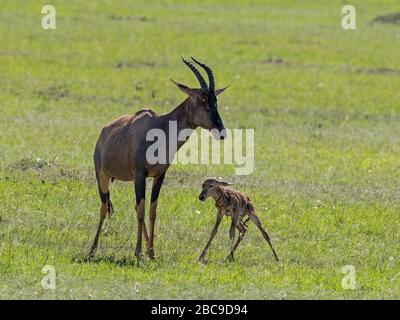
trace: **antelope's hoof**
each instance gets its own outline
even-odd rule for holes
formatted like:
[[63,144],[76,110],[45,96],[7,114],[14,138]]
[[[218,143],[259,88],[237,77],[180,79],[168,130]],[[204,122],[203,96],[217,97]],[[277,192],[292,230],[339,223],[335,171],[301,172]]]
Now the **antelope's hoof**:
[[200,257],[198,260],[198,264],[199,263],[206,265],[208,263],[208,259],[207,261],[204,257]]
[[234,262],[235,260],[233,254],[232,254],[228,255],[229,256],[225,259],[230,262]]
[[91,248],[88,254],[88,259],[94,258],[96,252],[96,248]]
[[142,254],[135,254],[136,259],[137,263],[137,264],[139,267],[141,263],[145,263],[145,259],[146,260],[144,255]]
[[145,259],[144,255],[140,253],[141,254],[135,254],[135,258],[138,260],[144,260]]
[[149,254],[148,256],[151,261],[156,261],[157,259],[157,258],[154,254],[153,252],[153,254]]
[[150,260],[154,261],[157,260],[157,257],[156,257],[153,249],[147,249],[147,254]]

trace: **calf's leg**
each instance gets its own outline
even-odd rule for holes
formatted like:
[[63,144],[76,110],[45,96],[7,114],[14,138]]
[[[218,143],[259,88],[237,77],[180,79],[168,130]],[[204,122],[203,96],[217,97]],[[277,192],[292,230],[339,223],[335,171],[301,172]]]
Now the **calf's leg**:
[[235,230],[237,227],[237,220],[232,213],[232,219],[230,228],[229,233],[230,239],[230,243],[231,251],[228,257],[229,262],[230,261],[234,261],[234,257],[235,237]]
[[279,258],[275,251],[273,247],[272,242],[269,235],[262,225],[260,220],[259,218],[254,211],[249,211],[248,214],[252,222],[255,223],[261,232],[264,238],[268,243],[272,250],[274,257],[276,261],[279,261]]
[[246,232],[246,228],[244,223],[243,221],[239,221],[241,222],[235,227],[237,228],[239,232],[239,236],[233,249],[229,255],[228,255],[227,259],[231,261],[235,260],[234,259],[234,253],[237,248],[239,244],[242,240],[243,239]]
[[200,262],[205,262],[205,256],[208,250],[211,243],[218,231],[218,228],[221,222],[223,215],[219,212],[217,215],[217,219],[215,224],[213,228],[209,239],[205,247],[198,260]]

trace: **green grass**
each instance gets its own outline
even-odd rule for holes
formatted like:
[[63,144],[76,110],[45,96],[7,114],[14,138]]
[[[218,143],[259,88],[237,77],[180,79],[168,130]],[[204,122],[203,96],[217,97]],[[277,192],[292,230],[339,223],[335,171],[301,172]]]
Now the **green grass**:
[[[400,298],[400,277],[392,280],[400,270],[399,236],[400,80],[400,25],[369,23],[377,16],[400,11],[397,1],[350,1],[357,8],[357,31],[345,31],[340,27],[342,1],[254,1],[244,4],[240,1],[178,1],[52,1],[57,10],[57,30],[41,30],[41,1],[5,0],[0,13],[0,164],[0,298],[112,298],[180,298],[327,299]],[[197,84],[194,77],[180,61],[180,56],[193,56],[204,60],[214,68],[218,86],[232,86],[219,100],[221,114],[227,128],[256,128],[256,170],[251,176],[235,176],[232,165],[177,165],[170,168],[160,197],[156,233],[156,262],[135,263],[136,222],[132,183],[113,183],[111,194],[116,212],[106,223],[97,258],[91,262],[84,260],[98,224],[99,201],[92,162],[93,148],[102,126],[119,116],[146,107],[165,113],[185,98],[169,81],[170,77],[191,85]],[[251,227],[237,253],[235,263],[224,261],[229,249],[228,234],[229,223],[225,218],[210,252],[209,265],[198,265],[196,260],[207,240],[215,219],[215,209],[211,201],[202,204],[197,200],[202,178],[215,175],[234,181],[236,187],[251,196],[282,260],[275,263],[268,247],[255,227]],[[42,267],[47,264],[56,267],[58,288],[54,291],[41,289]],[[356,269],[356,290],[343,290],[341,268],[352,264]],[[266,63],[280,58],[285,63]],[[393,71],[381,72],[383,67]]]

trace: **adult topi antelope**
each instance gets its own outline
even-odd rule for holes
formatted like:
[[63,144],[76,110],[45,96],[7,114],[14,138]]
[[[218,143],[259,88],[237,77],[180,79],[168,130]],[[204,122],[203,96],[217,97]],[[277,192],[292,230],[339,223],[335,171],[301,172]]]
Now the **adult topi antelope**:
[[[198,126],[211,131],[216,139],[222,139],[226,138],[226,132],[217,107],[217,96],[227,88],[215,89],[215,81],[211,68],[193,58],[193,61],[205,70],[209,80],[208,84],[194,65],[182,58],[187,67],[193,72],[200,84],[200,89],[190,88],[171,79],[174,84],[188,96],[185,100],[169,113],[160,115],[149,109],[140,110],[133,115],[126,115],[122,116],[102,129],[94,151],[94,161],[97,181],[101,202],[100,219],[96,235],[89,254],[90,258],[95,255],[98,245],[99,238],[106,215],[112,213],[113,207],[110,198],[109,185],[111,180],[115,179],[123,181],[134,181],[136,201],[137,224],[138,222],[135,256],[139,259],[142,249],[142,233],[147,243],[147,253],[150,259],[154,259],[154,227],[156,218],[157,200],[167,171],[177,150],[183,145],[186,141],[175,141],[176,150],[170,150],[171,137],[168,128],[171,121],[176,122],[178,133],[182,130],[187,129],[195,130]],[[153,129],[162,129],[166,136],[166,144],[164,149],[168,157],[166,163],[153,163],[146,158],[146,150],[153,142],[146,139],[147,132]],[[145,223],[145,199],[146,181],[147,177],[152,177],[153,181],[149,219],[150,226],[148,235]]]

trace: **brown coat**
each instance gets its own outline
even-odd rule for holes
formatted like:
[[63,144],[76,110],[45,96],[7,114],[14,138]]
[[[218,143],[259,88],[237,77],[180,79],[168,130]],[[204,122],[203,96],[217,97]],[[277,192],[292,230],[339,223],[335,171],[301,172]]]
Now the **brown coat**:
[[[274,249],[269,235],[262,225],[250,198],[243,193],[232,189],[228,187],[229,183],[221,181],[211,178],[204,181],[202,185],[202,190],[199,196],[200,201],[205,201],[208,197],[212,197],[215,201],[215,205],[218,211],[217,214],[217,219],[210,236],[208,243],[199,257],[199,261],[205,262],[205,256],[213,239],[217,233],[219,225],[224,215],[231,216],[231,225],[229,233],[231,242],[231,251],[227,259],[234,261],[234,252],[243,238],[247,230],[246,222],[250,219],[254,223],[255,223],[270,246],[275,258],[278,262],[279,258]],[[237,242],[234,244],[235,236],[235,229],[239,230],[239,236]],[[245,220],[243,219],[249,217]]]
[[[202,89],[193,89],[172,80],[180,90],[186,94],[187,98],[168,114],[160,115],[149,109],[140,110],[133,115],[127,115],[120,117],[102,129],[100,136],[96,144],[94,155],[94,162],[100,197],[102,203],[100,211],[100,220],[92,247],[89,253],[90,257],[94,255],[97,248],[102,226],[107,213],[110,215],[113,210],[113,206],[110,199],[109,186],[111,180],[116,179],[123,181],[134,181],[136,200],[136,208],[138,225],[137,242],[135,253],[136,257],[140,258],[142,247],[142,233],[147,241],[147,252],[150,258],[154,259],[153,243],[154,239],[154,226],[156,217],[157,201],[162,184],[164,180],[165,174],[171,163],[175,152],[183,145],[185,141],[175,141],[177,146],[176,150],[169,148],[169,123],[172,121],[176,122],[178,132],[184,129],[194,129],[200,127],[217,132],[213,135],[218,139],[224,139],[226,135],[224,126],[218,111],[217,98],[226,88],[216,90],[214,86],[214,77],[210,68],[198,61],[193,60],[206,71],[209,78],[209,87],[195,66],[188,61],[183,60],[199,81]],[[153,164],[146,159],[146,149],[155,142],[146,140],[147,133],[153,129],[160,129],[167,135],[166,144],[163,148],[167,155],[171,154],[166,163],[157,163]],[[153,177],[150,211],[150,230],[147,234],[145,220],[145,199],[146,181],[147,177]]]

